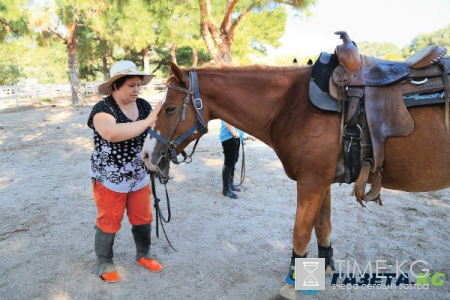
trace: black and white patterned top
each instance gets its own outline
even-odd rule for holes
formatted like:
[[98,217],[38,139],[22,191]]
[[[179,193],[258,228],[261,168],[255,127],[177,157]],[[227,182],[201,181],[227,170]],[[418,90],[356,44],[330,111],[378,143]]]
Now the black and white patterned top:
[[[93,108],[89,117],[87,124],[94,132],[93,138],[94,142],[94,150],[91,157],[90,175],[92,179],[100,182],[107,188],[113,191],[121,193],[126,193],[138,190],[146,186],[149,181],[144,163],[141,158],[141,153],[147,130],[138,136],[128,140],[120,142],[110,142],[104,139],[96,130],[93,123],[93,119],[94,115],[100,112],[108,113],[114,117],[117,123],[126,123],[133,122],[122,111],[112,96],[108,96],[97,103]],[[139,114],[138,120],[143,120],[148,116],[152,109],[150,104],[142,98],[138,98],[136,102]]]

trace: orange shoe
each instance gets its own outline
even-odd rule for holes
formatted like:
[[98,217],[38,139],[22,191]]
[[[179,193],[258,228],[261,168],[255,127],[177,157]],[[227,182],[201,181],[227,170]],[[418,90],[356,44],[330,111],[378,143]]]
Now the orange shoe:
[[107,282],[109,282],[111,283],[120,281],[120,277],[117,271],[112,271],[114,272],[107,273],[103,273],[101,276],[101,278]]
[[160,272],[163,268],[163,267],[159,262],[152,258],[148,258],[142,257],[136,262],[139,264],[145,267],[151,271],[154,272]]

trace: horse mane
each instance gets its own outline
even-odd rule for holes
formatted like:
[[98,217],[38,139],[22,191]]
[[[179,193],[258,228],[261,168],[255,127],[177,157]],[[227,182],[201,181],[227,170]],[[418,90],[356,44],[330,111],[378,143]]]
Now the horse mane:
[[[260,73],[264,72],[271,73],[277,71],[277,72],[282,71],[290,71],[302,69],[311,67],[310,65],[304,66],[278,66],[256,65],[235,66],[225,65],[218,66],[203,66],[199,68],[193,67],[189,67],[181,69],[182,72],[197,71],[198,73],[219,72],[231,73],[234,72],[247,72]],[[176,79],[175,75],[171,75],[166,79],[166,84],[170,83],[172,79]]]
[[185,71],[190,71],[194,70],[198,72],[207,72],[212,71],[227,72],[225,73],[238,71],[241,72],[258,72],[256,73],[265,72],[271,72],[283,70],[286,71],[309,67],[310,66],[278,66],[256,65],[235,66],[225,65],[219,66],[206,66],[198,68],[194,68],[190,67],[182,70]]

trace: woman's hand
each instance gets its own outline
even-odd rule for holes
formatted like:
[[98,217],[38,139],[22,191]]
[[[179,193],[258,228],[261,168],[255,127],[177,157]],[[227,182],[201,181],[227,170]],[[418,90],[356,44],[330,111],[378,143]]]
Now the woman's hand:
[[158,115],[161,109],[162,105],[162,101],[160,101],[151,112],[147,118],[146,119],[148,122],[148,127],[150,127],[154,125],[158,118]]

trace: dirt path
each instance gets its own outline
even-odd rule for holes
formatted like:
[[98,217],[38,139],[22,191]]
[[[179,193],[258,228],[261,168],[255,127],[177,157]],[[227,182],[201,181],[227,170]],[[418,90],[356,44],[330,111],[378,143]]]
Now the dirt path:
[[[0,111],[0,225],[0,299],[65,299],[276,299],[288,270],[291,252],[291,238],[296,206],[295,184],[286,177],[280,163],[271,149],[258,141],[246,141],[246,179],[239,200],[226,199],[220,194],[221,184],[222,149],[218,138],[218,121],[210,122],[210,132],[201,140],[192,164],[172,167],[173,180],[168,184],[172,207],[172,222],[166,225],[167,234],[177,251],[172,250],[164,238],[157,239],[153,230],[151,251],[166,267],[161,273],[151,274],[134,262],[134,244],[126,216],[115,243],[115,262],[123,280],[115,284],[107,284],[91,273],[96,261],[93,246],[96,211],[91,196],[90,180],[87,173],[92,144],[90,131],[85,124],[91,107],[74,108],[62,103]],[[448,228],[450,212],[450,189],[428,193],[408,193],[386,190],[382,191],[384,207],[370,203],[366,209],[361,208],[350,195],[351,185],[333,186],[332,218],[333,222],[332,238],[335,260],[349,261],[352,267],[355,261],[363,269],[369,261],[384,260],[393,266],[385,272],[395,272],[395,263],[406,261],[401,270],[410,274],[409,266],[415,261],[421,260],[426,262],[431,273],[446,273],[443,286],[430,286],[428,290],[370,290],[361,288],[349,291],[333,289],[331,277],[326,279],[326,290],[303,298],[319,299],[447,299],[450,292],[450,232]],[[316,241],[313,236],[309,249],[309,257],[317,257]],[[158,195],[163,199],[163,188],[158,186]],[[414,266],[413,271],[423,268],[424,264]],[[348,270],[344,262],[343,271]]]

